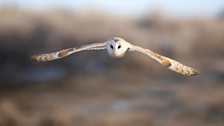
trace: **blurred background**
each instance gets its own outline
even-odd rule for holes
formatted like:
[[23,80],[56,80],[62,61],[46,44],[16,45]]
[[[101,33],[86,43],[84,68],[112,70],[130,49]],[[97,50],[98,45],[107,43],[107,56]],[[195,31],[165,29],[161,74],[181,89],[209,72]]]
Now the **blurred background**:
[[[70,126],[74,125],[87,126],[121,126],[125,125],[132,126],[187,126],[191,125],[204,126],[224,126],[224,0],[187,0],[140,0],[136,1],[126,0],[121,1],[117,0],[43,0],[0,0],[0,122],[0,126]],[[199,70],[201,75],[194,77],[187,77],[177,74],[165,69],[155,61],[142,54],[129,52],[123,59],[114,59],[109,57],[106,51],[87,51],[78,53],[63,59],[45,63],[37,63],[30,61],[29,57],[35,54],[46,53],[80,45],[106,41],[115,36],[119,36],[134,44],[147,48],[166,56],[170,57]]]

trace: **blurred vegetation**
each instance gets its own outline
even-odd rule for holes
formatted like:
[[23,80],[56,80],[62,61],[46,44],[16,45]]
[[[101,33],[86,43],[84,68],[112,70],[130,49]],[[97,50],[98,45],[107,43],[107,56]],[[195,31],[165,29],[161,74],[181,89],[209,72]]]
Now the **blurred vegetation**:
[[[215,125],[220,126],[224,124],[224,109],[223,95],[224,88],[223,84],[224,80],[224,21],[222,18],[196,17],[176,17],[168,16],[160,12],[156,12],[137,17],[119,16],[96,11],[82,12],[59,10],[40,11],[6,8],[0,8],[0,85],[1,89],[0,98],[0,125],[9,126],[23,126],[38,125],[45,126],[92,125],[107,125],[111,126],[120,125],[140,125],[144,126],[153,125],[170,125],[175,126],[196,125],[206,126]],[[166,70],[154,61],[143,55],[131,52],[121,59],[113,59],[109,57],[106,51],[81,52],[72,56],[56,61],[45,63],[35,63],[30,61],[29,57],[34,54],[45,53],[86,44],[105,41],[113,36],[119,36],[134,44],[139,45],[152,50],[161,54],[175,59],[185,64],[198,69],[201,73],[199,76],[192,78],[185,77]]]
[[[163,75],[164,71],[159,65],[144,56],[137,54],[128,54],[126,58],[117,60],[110,59],[106,53],[96,52],[83,52],[62,60],[44,64],[34,64],[29,61],[29,56],[34,54],[50,52],[70,47],[97,42],[105,41],[114,36],[121,36],[129,41],[153,50],[164,55],[171,57],[191,66],[199,69],[202,73],[207,74],[212,77],[209,73],[213,72],[214,78],[223,79],[223,70],[224,42],[224,21],[219,19],[213,19],[200,17],[194,18],[187,18],[169,17],[159,12],[142,16],[137,18],[124,17],[106,14],[98,12],[83,12],[81,13],[62,10],[57,10],[45,12],[39,12],[17,9],[9,9],[5,8],[0,10],[0,51],[1,57],[0,80],[4,86],[4,83],[19,84],[30,83],[30,81],[53,80],[67,77],[70,73],[75,74],[97,72],[101,73],[117,69],[124,69],[138,73],[147,71],[147,75]],[[170,76],[166,72],[164,76]],[[174,78],[178,75],[172,74]]]

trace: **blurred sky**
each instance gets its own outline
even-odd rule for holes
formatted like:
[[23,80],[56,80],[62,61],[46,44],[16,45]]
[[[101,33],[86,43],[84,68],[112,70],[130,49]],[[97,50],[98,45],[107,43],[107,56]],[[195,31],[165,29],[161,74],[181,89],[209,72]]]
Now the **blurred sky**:
[[158,10],[160,9],[167,13],[171,15],[182,15],[186,16],[197,15],[203,15],[214,16],[218,14],[224,7],[224,0],[0,0],[0,5],[3,6],[11,6],[36,9],[41,9],[62,8],[78,10],[84,10],[95,9],[99,10],[108,11],[111,13],[128,14],[137,14],[137,15],[141,14],[145,12],[149,12],[154,10]]

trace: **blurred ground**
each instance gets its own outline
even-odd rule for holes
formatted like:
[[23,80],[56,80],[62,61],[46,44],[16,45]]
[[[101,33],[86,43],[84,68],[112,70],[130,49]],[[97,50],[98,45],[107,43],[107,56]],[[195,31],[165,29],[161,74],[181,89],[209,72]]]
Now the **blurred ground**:
[[[77,12],[61,10],[57,10],[45,12],[8,8],[0,8],[0,57],[0,125],[7,126],[41,126],[100,125],[115,126],[128,125],[149,126],[147,125],[186,126],[190,125],[205,126],[220,126],[224,125],[224,87],[223,83],[224,79],[224,21],[222,18],[194,17],[186,18],[166,16],[161,11],[137,17],[124,17],[97,12]],[[47,63],[35,63],[30,61],[29,57],[34,54],[50,52],[79,45],[104,41],[114,36],[120,36],[131,42],[175,59],[185,64],[198,69],[201,73],[199,76],[191,78],[181,76],[166,70],[157,63],[142,54],[129,53],[122,59],[111,59],[105,51],[82,52],[61,60]]]

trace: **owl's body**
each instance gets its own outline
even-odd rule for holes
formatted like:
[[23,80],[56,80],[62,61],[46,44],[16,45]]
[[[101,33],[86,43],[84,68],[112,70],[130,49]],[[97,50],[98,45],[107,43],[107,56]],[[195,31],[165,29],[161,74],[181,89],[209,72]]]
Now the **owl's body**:
[[144,54],[150,57],[160,63],[164,67],[181,74],[183,75],[192,76],[198,75],[199,73],[198,71],[190,67],[184,65],[174,60],[158,54],[147,49],[131,44],[123,39],[118,37],[114,37],[114,38],[108,40],[108,41],[101,43],[97,43],[84,46],[77,48],[72,48],[66,49],[59,51],[51,53],[36,55],[30,58],[36,61],[49,61],[62,58],[77,52],[87,50],[98,50],[107,49],[108,54],[112,57],[119,58],[123,57],[127,51],[136,51]]

